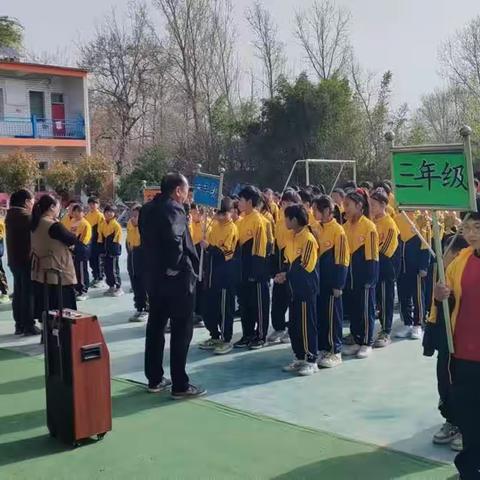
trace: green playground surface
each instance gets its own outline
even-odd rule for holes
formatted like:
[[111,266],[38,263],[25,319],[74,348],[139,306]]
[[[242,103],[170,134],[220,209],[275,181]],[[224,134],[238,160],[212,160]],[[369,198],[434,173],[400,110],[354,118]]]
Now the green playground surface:
[[366,479],[441,479],[457,478],[452,466],[361,442],[349,440],[336,435],[245,412],[207,400],[173,402],[167,393],[150,395],[138,385],[124,380],[112,380],[113,430],[100,442],[91,442],[75,449],[66,447],[49,437],[45,424],[45,399],[42,361],[40,357],[27,357],[10,350],[0,349],[0,480],[125,479],[131,480],[166,479]]

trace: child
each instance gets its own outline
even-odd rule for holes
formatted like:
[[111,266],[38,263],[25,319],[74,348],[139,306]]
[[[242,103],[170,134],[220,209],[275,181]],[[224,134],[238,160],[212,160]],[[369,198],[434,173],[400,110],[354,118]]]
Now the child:
[[[424,356],[433,356],[436,349],[438,351],[436,372],[437,376],[437,385],[439,396],[439,403],[438,408],[445,421],[439,431],[434,434],[433,439],[433,444],[450,444],[452,450],[461,451],[461,435],[458,428],[455,424],[451,401],[451,391],[449,367],[450,359],[446,337],[443,311],[443,307],[436,308],[434,304],[426,324],[423,342],[424,352]],[[446,269],[458,255],[462,249],[468,248],[468,244],[462,236],[459,236],[444,245],[448,250],[444,255],[444,263]]]
[[0,216],[0,304],[6,304],[10,303],[10,299],[8,293],[8,286],[5,272],[3,266],[2,262],[2,258],[4,254],[5,247],[4,246],[5,232],[6,234],[5,228],[5,224],[3,216]]
[[134,305],[137,312],[128,320],[131,322],[141,322],[146,321],[148,317],[147,308],[147,296],[143,273],[144,271],[144,261],[143,252],[138,225],[139,214],[141,209],[141,205],[134,205],[131,210],[130,219],[127,224],[127,230],[126,247],[128,256],[127,259],[127,268],[134,297]]
[[420,239],[415,230],[402,213],[396,215],[395,220],[400,232],[401,264],[400,272],[397,283],[401,318],[405,326],[396,332],[396,337],[401,338],[422,339],[422,323],[425,319],[425,278],[427,277],[430,260],[429,246],[432,231],[423,217],[419,223],[414,212],[407,212],[408,217],[418,228],[428,243],[428,246]]
[[318,255],[318,243],[308,227],[308,213],[303,205],[295,205],[285,208],[285,218],[288,229],[293,231],[294,235],[289,240],[285,248],[285,256],[289,266],[288,271],[279,273],[275,276],[275,282],[280,283],[288,282],[292,293],[289,308],[289,332],[293,351],[296,359],[289,365],[284,367],[284,371],[297,373],[302,376],[313,375],[318,369],[316,361],[318,349],[316,299],[319,288],[319,283],[317,267]]
[[119,266],[119,258],[121,254],[121,248],[122,230],[120,225],[115,218],[116,216],[116,210],[114,206],[107,205],[104,209],[105,221],[100,224],[98,234],[98,240],[104,260],[106,281],[109,288],[104,295],[118,297],[124,294],[121,288],[121,280]]
[[66,229],[70,231],[71,224],[73,217],[72,211],[73,207],[78,203],[74,200],[70,200],[67,204],[66,210],[64,214],[61,219],[61,222]]
[[73,254],[74,258],[74,263],[77,280],[77,284],[75,288],[77,297],[77,301],[83,301],[87,299],[86,293],[88,293],[89,281],[88,262],[90,255],[92,233],[92,229],[89,223],[84,217],[84,211],[82,205],[78,204],[73,204],[71,211],[71,218],[69,224],[69,230],[77,237],[78,241],[75,245]]
[[[480,475],[480,438],[478,434],[480,430],[480,326],[478,311],[478,296],[480,281],[480,212],[470,212],[470,218],[463,223],[462,233],[469,246],[460,252],[446,270],[446,285],[439,284],[435,287],[434,296],[438,302],[448,299],[453,303],[451,313],[451,322],[455,352],[451,357],[450,369],[452,381],[451,393],[454,417],[455,422],[458,426],[463,439],[463,450],[455,457],[455,463],[462,479],[478,479]],[[480,209],[480,197],[477,197],[477,209]],[[440,304],[436,304],[436,309],[442,308]]]
[[373,192],[370,198],[370,209],[372,218],[376,226],[379,239],[380,256],[379,257],[379,281],[377,285],[376,294],[377,304],[379,308],[380,316],[380,320],[382,328],[377,337],[374,344],[374,348],[382,348],[388,346],[391,342],[390,334],[392,329],[395,297],[395,284],[400,268],[399,232],[398,228],[393,219],[387,212],[388,206],[388,195],[386,191],[380,187]]
[[100,253],[100,247],[98,241],[98,231],[101,224],[105,220],[104,216],[99,209],[99,200],[95,197],[89,197],[88,202],[89,212],[85,215],[85,219],[89,222],[92,228],[92,244],[90,258],[90,265],[92,272],[92,278],[93,276],[91,288],[99,287],[104,277],[103,258]]
[[241,259],[241,268],[242,274],[240,286],[240,300],[242,328],[242,338],[234,344],[234,348],[242,348],[257,349],[264,348],[269,321],[269,305],[270,301],[268,284],[269,272],[267,261],[267,231],[265,219],[258,210],[261,206],[261,192],[254,186],[245,186],[239,194],[239,208],[244,216],[239,224],[239,239]]
[[[292,236],[293,232],[287,229],[285,218],[285,209],[292,205],[302,203],[299,195],[294,190],[288,189],[282,194],[281,207],[278,214],[278,219],[275,225],[275,233],[274,231],[275,243],[274,254],[272,258],[272,272],[274,276],[279,273],[286,270],[288,266],[285,257],[284,253],[288,238]],[[290,299],[288,284],[284,283],[274,283],[272,291],[272,301],[271,316],[273,331],[268,338],[268,343],[290,343],[290,336],[286,330],[287,324],[285,319]]]
[[375,287],[378,279],[379,259],[379,249],[378,234],[374,223],[369,220],[369,203],[368,194],[362,189],[357,189],[349,192],[346,196],[344,205],[347,221],[344,226],[351,253],[351,259],[344,297],[344,302],[350,321],[351,334],[355,343],[351,345],[345,345],[342,354],[347,355],[354,355],[358,358],[363,359],[368,357],[372,350],[375,321]]
[[208,249],[208,271],[206,279],[207,284],[205,325],[210,333],[211,338],[200,344],[199,348],[206,350],[213,350],[214,354],[221,355],[229,353],[233,347],[231,342],[233,331],[233,324],[235,309],[235,288],[239,279],[239,263],[236,254],[238,243],[238,230],[232,219],[232,213],[234,208],[233,201],[229,198],[223,198],[221,207],[216,216],[216,220],[208,234],[208,238],[203,247]]
[[266,203],[269,212],[272,216],[274,222],[277,222],[278,218],[279,211],[279,207],[275,201],[274,194],[273,190],[269,188],[265,188],[263,192]]
[[335,206],[331,198],[327,194],[313,200],[313,210],[319,225],[316,231],[319,245],[319,276],[321,280],[321,288],[317,298],[318,320],[318,345],[319,351],[318,366],[325,368],[332,368],[341,364],[343,317],[343,308],[342,295],[346,280],[350,258],[349,246],[344,229],[334,218]]

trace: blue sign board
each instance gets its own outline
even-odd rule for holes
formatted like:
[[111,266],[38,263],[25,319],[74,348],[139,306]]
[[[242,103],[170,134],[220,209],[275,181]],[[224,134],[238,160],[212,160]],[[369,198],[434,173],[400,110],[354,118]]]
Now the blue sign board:
[[196,175],[193,182],[194,192],[194,202],[197,204],[214,208],[218,208],[220,183],[220,177],[211,175],[203,174],[200,173]]

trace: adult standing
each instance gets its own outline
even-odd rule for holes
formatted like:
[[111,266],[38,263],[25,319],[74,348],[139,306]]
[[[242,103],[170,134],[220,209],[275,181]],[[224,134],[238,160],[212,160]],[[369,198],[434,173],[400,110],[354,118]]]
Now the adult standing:
[[[139,221],[139,229],[145,257],[145,277],[149,301],[149,316],[146,332],[145,370],[149,391],[158,392],[172,385],[172,397],[176,399],[197,397],[206,394],[205,390],[190,384],[185,370],[188,351],[193,333],[194,292],[198,269],[198,257],[189,232],[184,205],[189,195],[189,183],[183,175],[176,173],[168,173],[161,181],[161,193],[141,209]],[[165,328],[169,318],[171,327],[170,350],[170,358],[171,382],[164,377],[163,360],[165,341]]]
[[33,196],[28,190],[22,189],[12,194],[10,198],[10,207],[5,218],[6,232],[6,243],[9,267],[12,272],[14,281],[12,307],[15,324],[15,335],[37,335],[41,332],[35,325],[33,313],[33,300],[31,276],[31,242],[30,238],[31,220],[31,213],[33,205]]

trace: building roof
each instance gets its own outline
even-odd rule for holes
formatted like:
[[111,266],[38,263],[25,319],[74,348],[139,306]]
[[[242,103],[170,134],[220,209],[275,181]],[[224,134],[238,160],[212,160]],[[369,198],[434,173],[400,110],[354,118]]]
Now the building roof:
[[87,70],[83,69],[68,67],[21,62],[0,60],[0,71],[8,71],[26,74],[41,74],[59,76],[83,78],[87,76],[88,72]]

